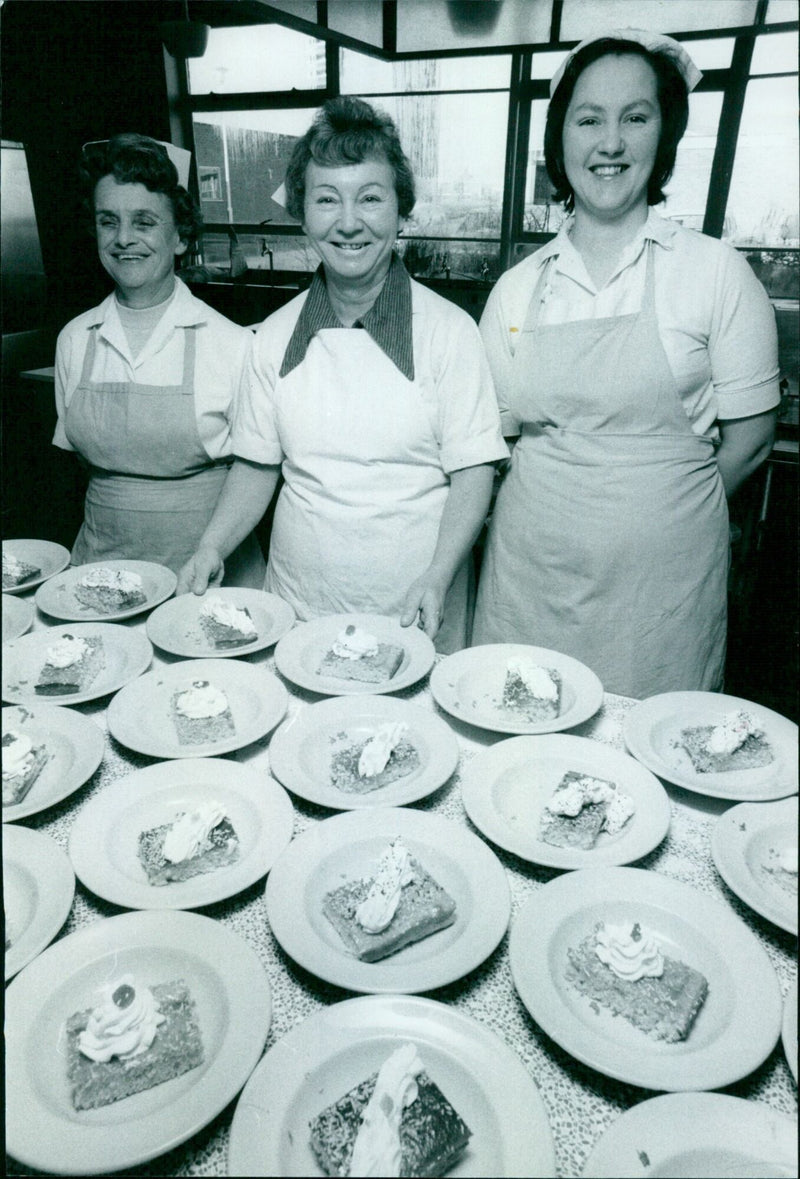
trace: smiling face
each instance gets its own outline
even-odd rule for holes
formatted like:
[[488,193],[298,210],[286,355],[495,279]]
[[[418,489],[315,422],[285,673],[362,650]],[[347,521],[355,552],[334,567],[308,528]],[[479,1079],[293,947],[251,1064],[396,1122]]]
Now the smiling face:
[[661,131],[661,117],[655,72],[641,56],[629,54],[610,54],[599,59],[586,68],[578,79],[566,113],[563,131],[564,169],[574,192],[576,214],[605,222],[644,221],[647,215],[647,185],[653,170]]
[[174,258],[185,252],[187,245],[179,237],[170,200],[164,193],[150,191],[141,183],[119,183],[109,174],[97,183],[94,194],[95,226],[100,261],[115,283],[119,299],[127,305],[142,308],[156,305],[168,298],[173,288]]
[[361,291],[382,283],[390,267],[392,249],[401,225],[393,170],[385,160],[369,159],[355,165],[323,166],[311,161],[307,167],[303,227],[313,247],[322,260],[328,277],[341,287],[353,286]]

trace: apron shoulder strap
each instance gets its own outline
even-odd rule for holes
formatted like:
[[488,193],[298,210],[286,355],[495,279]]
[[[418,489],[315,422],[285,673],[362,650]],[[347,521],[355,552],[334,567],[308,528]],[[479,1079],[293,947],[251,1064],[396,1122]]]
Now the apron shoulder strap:
[[97,334],[99,330],[99,325],[94,325],[88,329],[88,336],[79,383],[82,386],[88,384],[91,378],[96,351]]

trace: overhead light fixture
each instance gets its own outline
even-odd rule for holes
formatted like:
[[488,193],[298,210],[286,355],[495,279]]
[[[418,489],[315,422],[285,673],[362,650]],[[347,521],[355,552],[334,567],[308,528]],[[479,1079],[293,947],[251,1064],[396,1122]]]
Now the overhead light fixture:
[[493,29],[498,19],[502,0],[448,0],[447,7],[452,27],[456,32],[464,34],[485,34]]
[[174,58],[195,58],[203,56],[207,46],[210,28],[207,24],[190,20],[188,9],[188,0],[184,0],[185,19],[160,22],[160,35],[166,49]]

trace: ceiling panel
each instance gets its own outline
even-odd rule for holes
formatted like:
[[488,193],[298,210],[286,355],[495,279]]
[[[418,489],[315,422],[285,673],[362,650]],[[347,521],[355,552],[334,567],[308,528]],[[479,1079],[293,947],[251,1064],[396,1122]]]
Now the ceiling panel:
[[564,0],[561,23],[561,39],[578,41],[611,28],[630,26],[664,32],[684,32],[721,29],[752,24],[757,6],[756,0],[715,0],[711,3],[694,0]]
[[552,7],[552,0],[399,0],[397,7],[397,51],[401,53],[432,50],[457,50],[468,51],[478,48],[549,41]]
[[383,48],[383,5],[372,0],[328,0],[327,10],[328,16],[328,26],[331,30],[345,34],[365,43],[373,45],[379,48]]

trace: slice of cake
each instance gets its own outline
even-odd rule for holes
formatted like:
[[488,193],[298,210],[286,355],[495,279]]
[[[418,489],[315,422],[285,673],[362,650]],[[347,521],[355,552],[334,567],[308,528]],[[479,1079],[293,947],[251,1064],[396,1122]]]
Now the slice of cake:
[[15,805],[24,799],[49,758],[44,744],[35,746],[25,734],[13,729],[8,729],[2,736],[2,806]]
[[15,588],[34,578],[41,576],[41,569],[31,563],[22,560],[3,550],[2,555],[2,589],[8,589]]
[[385,682],[395,674],[403,661],[404,649],[399,645],[381,642],[373,635],[353,625],[348,625],[336,638],[319,666],[319,674],[342,679],[374,683]]
[[771,847],[768,851],[766,859],[761,864],[765,880],[769,883],[775,885],[784,892],[796,898],[798,894],[798,846],[792,846],[779,851]]
[[239,608],[218,596],[212,596],[205,601],[199,610],[199,621],[207,640],[215,647],[221,649],[229,649],[243,646],[252,642],[257,638],[257,631],[247,607]]
[[540,666],[522,657],[513,657],[508,661],[503,689],[502,707],[530,721],[536,722],[558,717],[560,708],[561,678],[555,670]]
[[200,1065],[204,1058],[201,1034],[194,1001],[184,980],[176,980],[147,987],[137,984],[132,975],[125,975],[99,988],[99,1004],[70,1016],[66,1025],[67,1076],[74,1108],[80,1111],[104,1106],[172,1079]]
[[46,648],[45,660],[35,687],[35,693],[45,696],[66,695],[83,691],[91,684],[105,664],[103,641],[101,636],[78,637],[65,633],[54,643]]
[[151,885],[160,885],[182,881],[233,863],[239,858],[239,838],[222,806],[213,801],[200,804],[192,810],[179,813],[173,821],[141,832],[138,841],[138,855]]
[[708,992],[708,982],[702,974],[680,961],[663,954],[656,938],[638,923],[619,925],[599,923],[593,932],[576,947],[568,950],[567,982],[593,1002],[626,1019],[653,1039],[675,1042],[686,1039]]
[[455,921],[456,902],[411,855],[399,839],[395,839],[382,853],[375,876],[347,882],[325,895],[322,905],[323,913],[336,929],[348,950],[362,961],[373,962],[391,955],[408,945],[450,925]]
[[766,738],[764,731],[750,714],[743,710],[735,710],[725,715],[719,724],[690,727],[681,730],[681,743],[688,754],[697,773],[721,772],[762,767],[774,761],[774,753]]
[[404,1044],[388,1057],[380,1069],[322,1111],[310,1122],[310,1146],[321,1168],[328,1176],[367,1175],[442,1176],[453,1167],[467,1145],[472,1132],[428,1074],[414,1044]]
[[584,850],[592,849],[602,830],[614,835],[623,828],[635,811],[630,796],[618,790],[615,783],[570,770],[564,775],[552,797],[546,803],[540,819],[540,836],[543,841],[555,846],[576,848]]
[[74,596],[81,603],[101,613],[110,613],[138,606],[147,601],[142,578],[139,574],[126,570],[117,570],[101,566],[92,569],[74,584]]
[[408,725],[402,722],[385,724],[376,729],[369,738],[336,751],[331,758],[331,780],[334,787],[345,792],[356,793],[366,793],[387,785],[408,775],[420,766],[419,752],[407,738]]
[[196,680],[189,687],[175,691],[172,697],[172,714],[180,743],[193,745],[213,743],[234,735],[235,727],[232,714],[224,691],[204,680]]

